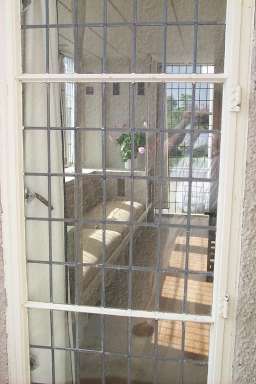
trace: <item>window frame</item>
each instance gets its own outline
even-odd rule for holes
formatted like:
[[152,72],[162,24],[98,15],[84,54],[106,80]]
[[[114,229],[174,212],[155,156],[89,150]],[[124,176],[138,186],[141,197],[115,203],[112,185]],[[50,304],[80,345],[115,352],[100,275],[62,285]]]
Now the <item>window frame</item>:
[[[234,344],[236,299],[239,270],[242,205],[245,173],[246,139],[248,121],[249,75],[254,6],[253,0],[239,0],[235,5],[233,0],[228,0],[225,63],[224,74],[190,74],[186,75],[150,74],[72,74],[68,75],[64,74],[21,74],[21,51],[19,22],[20,5],[18,0],[3,0],[1,4],[0,28],[2,39],[1,44],[6,53],[0,65],[0,120],[2,145],[1,156],[1,195],[3,211],[2,222],[4,259],[5,265],[5,282],[8,302],[7,315],[9,383],[28,383],[30,379],[28,337],[27,308],[44,308],[65,310],[67,305],[31,303],[27,302],[24,218],[23,157],[22,153],[21,84],[25,82],[63,82],[67,81],[82,82],[145,82],[210,82],[223,83],[223,109],[222,124],[225,128],[222,133],[222,146],[221,157],[222,167],[220,173],[220,180],[225,180],[226,184],[220,182],[219,199],[219,212],[217,226],[217,241],[213,309],[212,316],[201,316],[169,314],[163,314],[161,317],[176,320],[187,320],[214,323],[211,333],[208,380],[208,384],[225,383],[231,382]],[[239,83],[243,89],[241,109],[239,113],[232,112],[230,108],[233,87]],[[227,293],[231,299],[228,320],[224,320],[222,313],[223,298]],[[88,312],[89,307],[67,306],[69,310]],[[99,308],[100,313],[110,314],[112,310]],[[143,311],[134,311],[139,316],[144,316]],[[129,315],[128,309],[125,316]]]

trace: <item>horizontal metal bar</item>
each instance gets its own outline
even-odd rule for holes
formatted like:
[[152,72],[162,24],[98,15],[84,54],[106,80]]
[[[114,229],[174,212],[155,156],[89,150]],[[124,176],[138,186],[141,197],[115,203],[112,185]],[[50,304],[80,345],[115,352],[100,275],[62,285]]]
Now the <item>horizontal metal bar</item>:
[[46,74],[24,74],[16,77],[17,80],[27,84],[31,82],[36,83],[49,83],[53,82],[55,83],[70,82],[77,83],[75,82],[84,83],[110,83],[114,82],[135,83],[139,82],[156,83],[184,82],[193,83],[224,83],[227,78],[227,75],[222,73],[220,74],[171,74],[162,73],[142,74],[137,73],[123,74],[109,74],[105,73],[97,74],[80,74],[76,73],[72,74]]
[[179,129],[171,128],[167,129],[153,128],[143,128],[137,127],[130,129],[124,130],[124,128],[114,128],[84,127],[49,127],[51,128],[44,127],[24,126],[23,129],[25,131],[49,131],[47,130],[54,131],[63,131],[74,132],[78,130],[80,131],[100,132],[107,132],[105,133],[114,132],[128,132],[132,131],[136,132],[155,133],[161,133],[170,135],[178,133],[183,134],[195,133],[200,134],[220,134],[222,130],[218,129],[204,129],[200,128],[186,129]]
[[[168,228],[176,228],[192,230],[206,230],[204,231],[210,230],[215,231],[217,226],[205,226],[197,225],[189,224],[191,225],[183,224],[185,225],[179,224],[172,224],[161,221],[158,225],[158,222],[154,223],[146,222],[134,222],[111,220],[81,220],[73,218],[71,219],[64,218],[36,217],[25,217],[25,221],[35,221],[63,223],[69,224],[73,226],[75,223],[80,222],[81,225],[95,225],[106,224],[104,225],[112,224],[110,225],[116,224],[120,224],[129,226],[130,225],[134,226],[137,228],[157,228],[161,227]],[[165,218],[169,216],[173,218],[174,214],[161,214]],[[176,214],[177,217],[182,215]]]
[[[86,22],[84,23],[75,23],[77,24],[68,23],[64,24],[64,23],[55,24],[53,23],[48,25],[46,24],[25,24],[21,25],[21,29],[40,29],[53,28],[51,29],[60,28],[64,28],[71,29],[76,27],[81,28],[99,28],[108,27],[106,28],[114,27],[112,28],[119,27],[131,27],[135,24],[132,22],[110,22],[106,23],[100,22]],[[136,25],[138,27],[164,27],[165,25],[170,26],[176,26],[180,27],[185,26],[192,26],[196,25],[203,26],[225,26],[225,22],[211,21],[180,21],[176,22],[172,21],[146,22],[138,22],[137,20]]]
[[[180,177],[182,176],[173,177],[175,176],[169,176],[164,177],[160,176],[159,177],[155,176],[145,176],[138,174],[144,171],[134,171],[134,177],[128,172],[124,171],[124,172],[120,171],[119,170],[120,174],[116,174],[108,173],[104,176],[100,169],[99,171],[93,171],[89,173],[69,173],[71,172],[64,173],[30,172],[25,172],[23,176],[30,177],[44,177],[48,176],[53,177],[59,177],[63,178],[64,177],[68,178],[83,177],[85,176],[92,177],[98,176],[100,178],[109,180],[112,179],[126,179],[150,181],[154,181],[156,185],[161,184],[168,183],[168,181],[173,182],[188,182],[190,181],[194,183],[198,182],[211,183],[219,181],[215,178],[192,177],[191,179],[189,176]],[[182,168],[186,170],[189,167],[185,168]]]
[[[96,264],[91,263],[73,262],[68,262],[52,261],[34,260],[28,259],[27,262],[29,264],[36,264],[56,266],[64,266],[68,267],[73,268],[77,266],[84,267],[91,267],[97,269],[101,269],[103,266],[105,270],[126,271],[130,270],[136,272],[146,272],[153,273],[157,271],[156,268],[150,267],[132,266],[105,264],[100,263]],[[159,271],[164,274],[172,274],[185,275],[205,277],[212,277],[214,276],[213,272],[198,271],[192,270],[187,270],[179,268],[169,267],[171,268],[159,268]]]
[[202,323],[206,323],[210,324],[214,323],[214,316],[206,316],[187,314],[172,313],[151,311],[138,310],[126,309],[121,309],[101,307],[85,306],[81,305],[59,304],[40,302],[26,301],[24,304],[26,308],[38,309],[53,310],[82,313],[115,316],[136,318],[140,318],[162,320],[193,322]]
[[[74,352],[91,354],[120,357],[128,358],[130,354],[119,352],[114,351],[112,352],[104,351],[100,349],[96,350],[91,349],[79,348],[65,347],[55,346],[53,347],[45,345],[35,345],[31,344],[30,347],[31,349],[35,349],[54,350],[59,351]],[[156,359],[163,362],[173,362],[180,363],[184,362],[199,366],[208,366],[208,360],[199,360],[191,359],[184,357],[177,358],[173,358],[169,356],[161,356],[159,353],[156,357],[155,354],[148,354],[143,355],[141,354],[137,354],[133,352],[132,355],[133,358],[138,358],[142,360],[149,360]]]

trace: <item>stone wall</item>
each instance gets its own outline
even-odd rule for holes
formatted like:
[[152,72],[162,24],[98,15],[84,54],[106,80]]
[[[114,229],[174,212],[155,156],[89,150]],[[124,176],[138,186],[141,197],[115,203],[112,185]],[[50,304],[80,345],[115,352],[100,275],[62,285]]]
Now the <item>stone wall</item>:
[[233,384],[252,384],[256,383],[256,290],[256,200],[255,200],[256,186],[256,107],[256,28],[254,34],[252,72],[250,102],[249,125],[247,149],[246,181],[245,188],[242,237],[242,250],[241,257],[238,305],[236,319],[236,334],[235,355],[233,365]]
[[0,352],[0,383],[3,384],[8,383],[8,376],[7,353],[7,346],[6,325],[6,294],[4,286],[4,268],[3,259],[2,236],[2,228],[1,219],[2,213],[1,202],[0,204],[0,347],[1,345]]

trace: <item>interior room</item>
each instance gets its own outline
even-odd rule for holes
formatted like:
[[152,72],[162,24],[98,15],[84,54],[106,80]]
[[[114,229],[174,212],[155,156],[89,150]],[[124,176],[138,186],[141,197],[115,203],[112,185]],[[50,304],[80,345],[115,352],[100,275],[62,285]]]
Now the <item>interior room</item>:
[[[122,310],[185,314],[210,316],[212,304],[221,125],[222,85],[208,82],[129,82],[120,80],[104,82],[99,80],[82,82],[28,83],[23,84],[24,105],[23,110],[24,139],[26,239],[29,300],[121,310],[119,314],[79,313],[31,309],[29,313],[32,381],[36,383],[49,383],[51,372],[55,370],[55,383],[102,383],[126,383],[128,374],[130,383],[189,384],[207,384],[210,327],[207,323],[163,320],[140,316],[126,318]],[[212,2],[200,1],[196,9],[192,0],[184,0],[156,1],[92,0],[59,0],[46,2],[30,1],[22,1],[22,30],[23,68],[25,73],[98,74],[150,73],[187,74],[214,74],[223,72],[225,33],[225,0]],[[48,346],[54,344],[54,360]],[[49,340],[54,323],[54,340]]]

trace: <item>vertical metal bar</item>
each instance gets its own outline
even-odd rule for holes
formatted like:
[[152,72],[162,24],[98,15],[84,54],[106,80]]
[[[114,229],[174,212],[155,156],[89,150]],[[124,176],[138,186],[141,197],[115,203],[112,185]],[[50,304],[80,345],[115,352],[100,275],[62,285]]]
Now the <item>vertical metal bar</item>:
[[79,73],[78,66],[79,60],[79,56],[78,37],[78,0],[73,0],[73,18],[74,36],[74,73]]
[[[80,265],[80,246],[81,224],[81,208],[82,210],[81,201],[81,190],[80,192],[81,184],[81,176],[76,174],[74,182],[74,193],[75,199],[74,203],[75,207],[74,211],[75,215],[75,231],[74,235],[75,249],[75,276],[74,283],[75,287],[74,297],[74,301],[76,305],[80,305],[80,268],[82,268]],[[78,86],[79,85],[75,84],[75,124],[76,128],[75,133],[75,173],[80,172],[80,139],[78,130],[77,125],[77,114],[78,92]],[[77,352],[75,355],[75,365],[76,381],[79,382],[80,372],[79,361]],[[79,317],[75,316],[76,328],[75,334],[76,344],[76,349],[79,344],[78,335],[78,318]]]
[[196,73],[197,65],[197,52],[198,34],[198,20],[199,4],[199,0],[194,0],[194,28],[193,47],[193,73]]
[[108,22],[107,17],[107,6],[108,2],[109,1],[105,0],[103,2],[104,7],[103,14],[103,52],[102,69],[102,73],[107,73],[107,37],[108,33],[107,22]]
[[168,0],[164,0],[163,19],[164,23],[163,40],[163,58],[162,71],[160,72],[166,73],[167,64],[166,59],[167,61],[167,42],[168,28],[167,24],[168,12]]
[[137,50],[137,0],[133,0],[133,16],[132,41],[132,48],[131,67],[131,72],[136,73],[136,66],[137,56],[136,58]]
[[158,382],[158,353],[159,355],[158,346],[158,334],[159,320],[156,320],[155,318],[154,323],[154,359],[154,373],[153,380],[154,384],[157,384]]
[[[102,282],[101,301],[101,305],[106,307],[105,278],[106,249],[106,223],[107,213],[106,209],[107,191],[107,174],[106,170],[107,162],[107,155],[106,151],[107,145],[107,138],[106,134],[107,124],[107,113],[106,108],[107,102],[106,83],[101,84],[102,94],[102,154],[103,186],[103,212],[102,239],[103,243],[102,256]],[[103,13],[103,20],[104,24],[103,31],[103,52],[102,69],[102,73],[107,72],[107,26],[108,20],[107,9],[108,1],[104,0],[103,5],[104,6]],[[105,384],[106,380],[105,363],[105,330],[104,323],[105,325],[104,318],[101,322],[102,351],[102,384]]]
[[[135,155],[136,155],[135,150],[135,106],[136,88],[136,84],[132,83],[134,84],[129,84],[129,103],[131,103],[129,121],[129,132],[131,135],[132,150],[131,151],[131,166],[130,189],[130,212],[129,235],[129,255],[128,278],[128,308],[132,308],[133,305],[132,300],[133,293],[132,286],[132,280],[133,252],[133,246],[134,226],[137,224],[134,221],[133,207],[134,201],[134,177]],[[131,380],[131,331],[132,333],[131,324],[131,320],[128,320],[128,338],[129,342],[128,349],[128,384],[130,384]]]
[[[81,211],[83,207],[81,199],[81,188],[83,184],[82,176],[75,176],[74,193],[75,200],[74,202],[75,210],[74,208],[75,224],[75,232],[74,236],[75,244],[75,277],[74,281],[75,287],[75,294],[74,301],[76,305],[80,305],[80,267],[80,254],[81,256],[80,247],[81,225]],[[81,166],[80,133],[78,130],[79,122],[79,104],[78,106],[80,96],[79,91],[79,84],[74,84],[74,128],[75,126],[74,135],[74,153],[75,167],[74,165],[75,173],[81,174]],[[79,44],[78,21],[78,0],[73,0],[73,12],[74,34],[74,72],[80,72],[79,63]],[[75,356],[75,382],[80,383],[80,361],[78,347],[79,349],[79,316],[76,312],[75,317],[75,344],[76,350],[74,354]]]
[[181,348],[181,352],[182,360],[180,368],[180,373],[179,384],[183,384],[184,382],[184,369],[185,351],[185,334],[186,330],[185,327],[185,323],[183,320],[181,324],[182,329],[182,333]]
[[158,179],[160,182],[159,189],[158,210],[157,231],[158,232],[157,239],[157,248],[156,277],[156,297],[155,310],[158,311],[160,304],[160,288],[161,266],[161,226],[162,218],[163,198],[163,194],[164,172],[164,140],[165,130],[164,130],[166,122],[165,121],[165,106],[166,88],[166,84],[161,84],[160,105],[160,119],[159,142],[159,170],[160,176]]
[[[102,164],[103,176],[102,180],[103,196],[102,205],[103,203],[102,210],[103,219],[102,230],[102,246],[103,244],[102,253],[102,279],[101,300],[101,304],[104,308],[106,306],[105,281],[105,274],[106,254],[107,250],[106,249],[106,225],[107,213],[106,209],[107,191],[107,183],[106,160],[106,144],[107,146],[106,137],[106,87],[107,87],[106,83],[101,84],[102,90],[102,118],[103,122],[102,131]],[[102,383],[105,384],[105,364],[104,347],[103,350],[103,355],[102,378]],[[104,328],[102,325],[102,336],[104,339]]]
[[50,66],[49,59],[50,55],[49,48],[49,0],[45,0],[46,10],[46,27],[45,31],[46,37],[45,35],[46,41],[46,73],[49,73]]
[[[51,206],[52,208],[51,182],[51,142],[50,119],[50,84],[46,84],[47,100],[47,146],[48,168],[48,214],[49,222],[48,220],[49,238],[49,280],[50,288],[49,286],[50,294],[50,302],[53,302],[53,285],[52,262],[52,223],[51,219],[52,213]],[[53,384],[55,383],[55,364],[53,344],[53,331],[54,333],[53,324],[53,312],[54,311],[50,310],[50,318],[51,340],[51,348],[52,370],[52,380]]]
[[[129,132],[131,133],[132,145],[131,173],[130,192],[131,192],[130,207],[130,213],[129,236],[129,251],[128,286],[128,308],[132,308],[132,276],[133,254],[133,234],[134,230],[133,215],[134,186],[134,160],[135,148],[134,143],[135,135],[134,137],[135,127],[135,104],[136,86],[133,82],[133,84],[129,84]],[[137,0],[133,0],[133,17],[132,40],[131,65],[131,72],[136,72],[136,62],[137,58],[136,55],[137,47],[136,49],[137,29]],[[131,384],[132,380],[131,364],[132,348],[132,319],[133,318],[129,317],[127,326],[128,338],[128,376],[127,378],[128,384]]]

